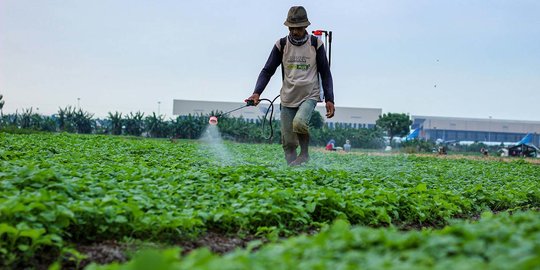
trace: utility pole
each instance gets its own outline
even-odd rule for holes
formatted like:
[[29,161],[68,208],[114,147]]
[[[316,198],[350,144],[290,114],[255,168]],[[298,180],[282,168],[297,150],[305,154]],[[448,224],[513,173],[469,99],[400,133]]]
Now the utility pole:
[[80,109],[80,97],[78,97],[77,100],[77,108]]
[[0,94],[0,127],[3,121],[3,107],[5,103],[4,99],[3,101],[3,96],[4,95]]
[[488,132],[488,142],[491,142],[490,135],[491,137],[491,122],[492,116],[489,116]]
[[160,107],[161,101],[158,101],[158,109],[157,113],[158,111],[158,117],[160,114]]

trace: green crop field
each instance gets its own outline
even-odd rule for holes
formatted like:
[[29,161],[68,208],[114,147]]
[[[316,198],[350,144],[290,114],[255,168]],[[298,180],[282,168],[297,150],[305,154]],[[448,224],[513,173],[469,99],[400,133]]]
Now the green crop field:
[[[13,135],[0,132],[0,268],[43,268],[134,269],[481,269],[540,269],[540,167],[523,159],[509,161],[406,155],[376,156],[357,153],[348,154],[312,151],[312,160],[307,166],[292,168],[285,166],[280,145],[230,143],[212,144],[194,140],[176,141],[93,135],[47,134]],[[233,246],[223,252],[214,249],[220,242]],[[114,258],[103,258],[112,251],[122,253]]]

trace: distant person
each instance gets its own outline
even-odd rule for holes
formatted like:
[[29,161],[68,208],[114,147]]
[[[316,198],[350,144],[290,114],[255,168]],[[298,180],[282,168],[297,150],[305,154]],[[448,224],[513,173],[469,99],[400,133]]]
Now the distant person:
[[438,149],[438,154],[441,155],[447,155],[447,148],[444,146],[439,146]]
[[344,144],[343,148],[345,152],[350,152],[351,149],[351,145],[349,140],[346,140],[345,144]]
[[333,151],[337,150],[335,148],[335,140],[333,139],[331,139],[327,144],[325,149],[329,151]]
[[480,152],[481,152],[483,156],[488,156],[489,155],[488,150],[488,149],[482,147],[480,150]]
[[[308,147],[309,143],[309,121],[317,103],[322,101],[320,95],[320,85],[322,85],[326,107],[326,118],[333,118],[335,110],[334,105],[333,82],[326,53],[322,40],[313,35],[309,35],[305,28],[310,25],[305,8],[301,6],[294,6],[289,9],[285,24],[289,30],[288,36],[280,39],[276,42],[264,67],[260,73],[253,94],[246,100],[253,100],[256,106],[260,101],[260,97],[279,65],[282,65],[282,86],[280,91],[281,99],[281,122],[282,144],[287,164],[294,166],[306,163],[309,159]],[[296,154],[298,146],[300,146],[300,153]],[[252,44],[253,41],[246,37]],[[321,80],[319,83],[319,75]]]

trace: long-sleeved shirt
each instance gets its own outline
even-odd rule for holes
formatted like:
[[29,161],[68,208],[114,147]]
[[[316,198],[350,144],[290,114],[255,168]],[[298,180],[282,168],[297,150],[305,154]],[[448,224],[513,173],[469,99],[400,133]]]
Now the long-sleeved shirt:
[[333,103],[334,101],[332,76],[330,70],[324,47],[321,40],[317,38],[317,46],[312,46],[311,37],[304,44],[297,46],[291,43],[285,37],[285,45],[281,48],[280,39],[276,42],[264,67],[259,75],[255,88],[254,93],[262,94],[270,79],[274,74],[279,65],[283,64],[283,84],[280,92],[282,105],[288,107],[298,107],[305,99],[312,99],[320,101],[320,91],[319,74],[322,81],[322,87],[324,91],[324,99]]

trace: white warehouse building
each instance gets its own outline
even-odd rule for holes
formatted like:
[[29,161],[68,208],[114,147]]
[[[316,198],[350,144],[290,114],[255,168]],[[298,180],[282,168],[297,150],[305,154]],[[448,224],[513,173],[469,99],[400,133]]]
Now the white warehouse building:
[[516,143],[529,133],[533,135],[532,143],[536,145],[540,145],[540,121],[510,120],[486,118],[482,119],[476,118],[441,117],[431,116],[412,116],[413,123],[412,129],[420,129],[420,137],[428,140],[459,141],[468,141],[472,142],[476,141],[494,143]]

